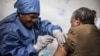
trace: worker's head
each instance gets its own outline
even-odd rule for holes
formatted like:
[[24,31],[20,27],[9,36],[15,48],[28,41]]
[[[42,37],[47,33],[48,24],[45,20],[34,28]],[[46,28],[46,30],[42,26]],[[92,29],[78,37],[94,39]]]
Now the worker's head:
[[73,14],[71,20],[72,27],[75,26],[77,26],[81,24],[94,24],[94,16],[93,12],[89,9],[85,7],[82,7],[73,12]]
[[32,28],[33,25],[40,14],[40,9],[39,0],[17,0],[14,6],[16,9],[17,7],[17,11],[19,19],[23,25],[27,28]]

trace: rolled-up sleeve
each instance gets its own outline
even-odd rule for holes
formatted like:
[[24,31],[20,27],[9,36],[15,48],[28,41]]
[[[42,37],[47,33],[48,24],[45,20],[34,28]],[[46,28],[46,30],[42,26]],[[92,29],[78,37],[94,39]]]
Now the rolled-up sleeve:
[[44,34],[48,34],[53,36],[53,30],[59,29],[58,30],[62,31],[61,27],[59,25],[55,25],[51,24],[52,23],[47,20],[43,20],[41,23],[42,30]]

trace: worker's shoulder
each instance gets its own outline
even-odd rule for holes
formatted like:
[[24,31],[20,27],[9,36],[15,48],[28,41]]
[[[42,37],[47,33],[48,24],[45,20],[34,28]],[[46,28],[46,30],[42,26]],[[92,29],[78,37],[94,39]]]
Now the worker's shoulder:
[[15,25],[17,24],[11,23],[5,23],[1,25],[0,26],[0,32],[3,31],[5,32],[10,31],[16,31],[18,28],[19,27]]
[[15,25],[16,17],[16,13],[14,13],[10,15],[5,18],[1,21],[0,22],[0,31],[11,31],[18,28],[16,24]]
[[4,23],[10,22],[14,22],[15,21],[17,17],[17,13],[13,13],[9,15],[2,20],[0,21],[0,25]]

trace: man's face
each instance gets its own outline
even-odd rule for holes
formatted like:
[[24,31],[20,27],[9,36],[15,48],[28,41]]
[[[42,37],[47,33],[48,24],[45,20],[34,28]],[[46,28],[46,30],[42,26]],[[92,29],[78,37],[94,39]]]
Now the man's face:
[[21,22],[26,28],[31,29],[32,27],[39,15],[37,14],[19,14],[19,18]]
[[80,25],[80,21],[75,19],[75,17],[73,15],[71,18],[71,27],[75,27]]

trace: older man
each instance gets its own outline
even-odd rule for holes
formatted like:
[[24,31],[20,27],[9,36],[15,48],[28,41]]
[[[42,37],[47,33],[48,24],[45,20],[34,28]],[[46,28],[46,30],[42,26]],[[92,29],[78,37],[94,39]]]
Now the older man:
[[91,10],[85,7],[84,7],[77,9],[73,14],[71,19],[71,23],[72,27],[70,29],[68,33],[68,38],[66,38],[66,43],[64,47],[60,46],[58,46],[57,50],[54,55],[55,56],[100,56],[100,32],[94,24],[94,16]]

